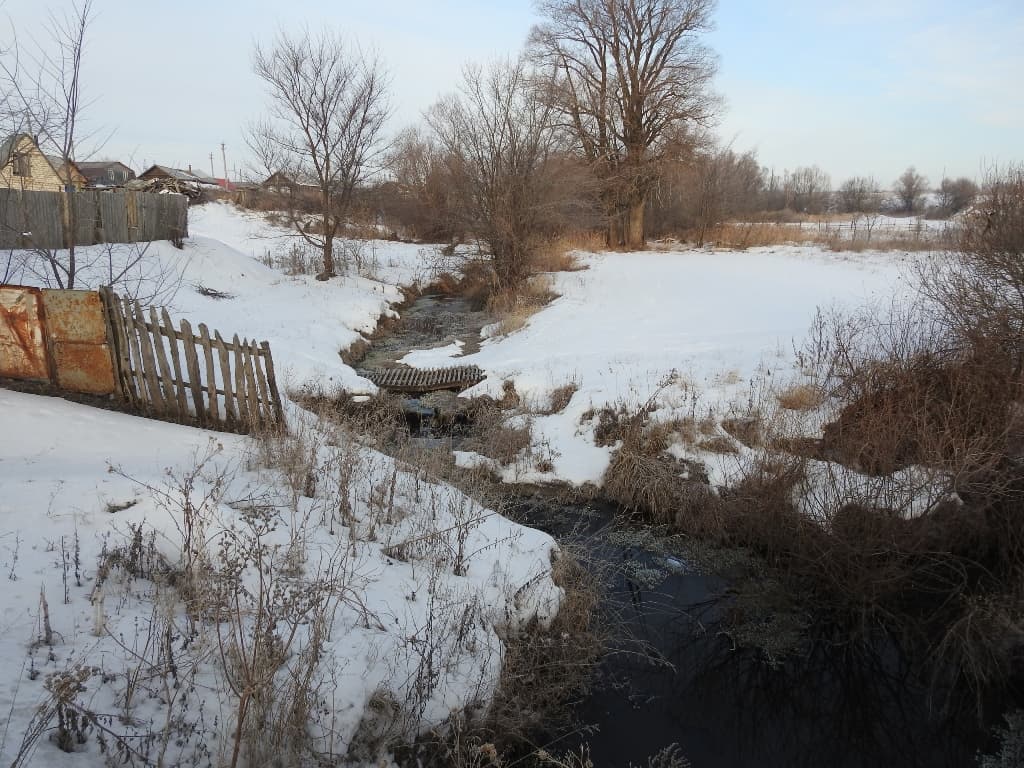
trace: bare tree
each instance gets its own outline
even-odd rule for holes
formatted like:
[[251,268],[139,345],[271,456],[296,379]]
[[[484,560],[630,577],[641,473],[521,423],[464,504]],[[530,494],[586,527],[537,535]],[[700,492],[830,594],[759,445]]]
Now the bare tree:
[[938,190],[940,213],[947,216],[952,215],[968,207],[975,199],[979,192],[978,186],[970,179],[966,177],[962,177],[955,179],[943,178]]
[[463,231],[456,208],[456,192],[453,188],[446,152],[435,137],[417,127],[403,130],[394,141],[387,155],[387,162],[395,187],[390,204],[393,213],[415,236],[430,240],[446,240],[453,243],[462,240]]
[[[351,208],[354,193],[374,169],[381,152],[381,132],[389,112],[386,72],[380,60],[347,43],[340,35],[327,31],[313,35],[308,29],[295,36],[280,30],[270,47],[255,46],[254,71],[267,86],[270,101],[267,118],[254,125],[249,131],[249,145],[267,172],[280,173],[294,184],[314,186],[319,201],[317,217],[310,217],[289,203],[290,222],[305,241],[322,252],[323,270],[317,277],[324,280],[335,276],[334,243]],[[284,196],[284,203],[295,196]]]
[[843,213],[870,213],[879,211],[879,187],[875,179],[870,176],[855,176],[844,181],[839,190],[839,200]]
[[794,170],[788,178],[788,186],[790,206],[793,210],[806,213],[820,213],[826,209],[829,204],[831,180],[828,174],[815,165],[807,167],[800,167]]
[[608,245],[642,249],[645,242],[644,217],[646,198],[658,174],[658,159],[666,140],[683,125],[708,125],[718,106],[708,87],[716,68],[715,55],[699,41],[699,36],[711,28],[715,0],[537,0],[538,12],[546,19],[531,32],[531,51],[551,74],[550,97],[564,128],[573,137],[577,152],[588,162],[602,183],[602,201],[609,224]]
[[911,214],[920,208],[921,202],[927,190],[928,182],[927,178],[916,171],[915,166],[911,166],[895,181],[895,191],[902,208],[906,213]]
[[558,207],[565,185],[560,184],[554,161],[555,133],[550,118],[551,108],[530,78],[523,61],[496,63],[487,68],[466,66],[460,93],[443,99],[428,112],[427,119],[438,141],[448,154],[449,172],[466,228],[480,239],[490,251],[499,287],[513,286],[529,274],[532,256]]
[[43,261],[56,287],[75,289],[79,270],[76,248],[77,212],[73,197],[72,164],[80,158],[79,145],[82,139],[80,121],[86,106],[82,91],[81,71],[87,31],[93,15],[93,0],[80,0],[68,14],[50,16],[48,45],[37,45],[31,48],[21,46],[15,41],[0,57],[0,85],[7,126],[10,131],[31,134],[43,152],[55,157],[57,166],[54,170],[65,186],[62,216],[65,249],[36,249],[32,252]]

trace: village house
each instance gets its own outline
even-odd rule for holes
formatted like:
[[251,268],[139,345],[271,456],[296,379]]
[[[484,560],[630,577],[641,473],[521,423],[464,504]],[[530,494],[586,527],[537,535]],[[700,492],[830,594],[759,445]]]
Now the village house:
[[84,186],[84,176],[71,164],[69,172],[64,172],[64,163],[58,158],[50,159],[41,151],[35,138],[28,134],[20,133],[9,136],[0,145],[0,188],[18,189],[32,191],[62,191],[70,184],[76,187]]
[[81,162],[76,165],[87,180],[87,186],[94,188],[120,187],[137,176],[129,166],[117,161],[97,161],[93,162]]

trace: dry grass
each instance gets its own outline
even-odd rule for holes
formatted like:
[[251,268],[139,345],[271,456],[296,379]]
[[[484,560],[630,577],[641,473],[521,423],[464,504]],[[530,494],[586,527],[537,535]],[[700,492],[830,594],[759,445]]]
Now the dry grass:
[[542,275],[532,277],[519,285],[493,294],[487,299],[486,310],[494,315],[498,324],[496,335],[504,336],[523,328],[531,316],[539,311],[558,296],[551,289],[551,283],[548,277]]
[[776,399],[781,407],[787,410],[798,411],[809,411],[821,405],[823,401],[823,395],[819,387],[809,384],[798,384],[789,387],[777,393]]
[[533,267],[536,272],[576,271],[584,268],[578,263],[576,252],[597,252],[608,250],[603,233],[594,231],[581,231],[564,234],[545,243],[534,255]]
[[547,406],[539,412],[545,415],[550,415],[560,413],[568,406],[571,401],[573,396],[579,390],[579,386],[576,382],[571,382],[556,388],[551,392]]
[[[705,235],[705,241],[723,249],[744,250],[749,248],[791,245],[822,245],[833,251],[858,251],[873,250],[930,251],[949,247],[951,243],[949,234],[924,227],[919,228],[895,229],[888,226],[869,229],[864,223],[851,232],[851,216],[831,216],[827,218],[809,217],[793,222],[736,222],[724,223],[710,229]],[[694,239],[691,232],[688,239]]]

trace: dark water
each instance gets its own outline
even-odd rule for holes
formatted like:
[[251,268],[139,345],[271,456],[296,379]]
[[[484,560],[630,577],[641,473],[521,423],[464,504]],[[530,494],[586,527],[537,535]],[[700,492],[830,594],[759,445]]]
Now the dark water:
[[575,711],[582,725],[594,728],[556,744],[561,749],[587,742],[595,768],[646,766],[648,757],[673,743],[695,768],[861,768],[879,766],[898,768],[974,766],[977,750],[986,746],[989,730],[974,719],[972,701],[962,701],[964,714],[944,718],[931,704],[926,690],[892,643],[856,644],[837,630],[813,626],[798,654],[771,661],[760,651],[736,648],[722,621],[730,600],[726,579],[696,572],[681,558],[628,542],[630,529],[615,528],[611,506],[566,507],[534,498],[523,502],[519,511],[524,520],[561,538],[572,537],[611,577],[605,607],[616,636],[591,691]]
[[[727,579],[699,572],[683,555],[667,551],[642,530],[616,527],[616,510],[610,505],[564,505],[542,493],[520,496],[516,517],[565,541],[572,540],[607,578],[608,589],[602,608],[614,636],[611,649],[603,659],[591,690],[575,711],[584,730],[548,746],[554,753],[587,743],[595,768],[646,766],[649,756],[674,743],[694,768],[957,768],[976,765],[976,751],[987,746],[989,727],[1008,704],[993,701],[991,721],[981,726],[974,715],[973,701],[962,701],[962,714],[943,717],[923,686],[894,644],[882,638],[870,644],[856,643],[836,628],[810,627],[799,653],[769,660],[763,652],[735,647],[722,620],[733,604]],[[487,316],[473,311],[466,300],[424,295],[407,310],[392,334],[377,341],[360,366],[368,368],[393,362],[412,349],[440,346],[462,338],[472,353]]]
[[479,350],[480,329],[490,321],[488,314],[475,308],[468,299],[456,296],[426,294],[416,299],[411,306],[402,311],[400,319],[389,330],[387,334],[374,339],[368,352],[358,364],[360,368],[369,369],[387,366],[394,363],[410,351],[445,346],[456,340],[463,342],[463,355],[471,354]]

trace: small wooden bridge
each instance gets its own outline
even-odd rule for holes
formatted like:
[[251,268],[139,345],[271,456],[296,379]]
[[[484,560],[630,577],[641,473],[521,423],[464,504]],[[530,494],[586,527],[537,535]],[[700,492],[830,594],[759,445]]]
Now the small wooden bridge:
[[411,394],[423,394],[436,391],[460,391],[476,384],[484,379],[485,375],[478,366],[459,366],[446,368],[422,369],[393,367],[359,371],[360,375],[368,379],[380,388],[393,392]]

